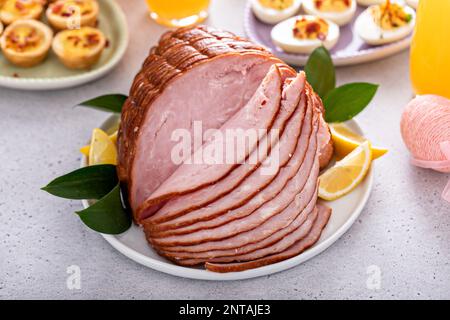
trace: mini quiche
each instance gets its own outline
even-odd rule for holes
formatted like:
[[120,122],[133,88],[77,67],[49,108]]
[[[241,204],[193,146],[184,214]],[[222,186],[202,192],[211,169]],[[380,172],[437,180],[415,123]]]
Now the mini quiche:
[[49,5],[46,12],[47,20],[52,27],[57,30],[72,29],[76,29],[80,27],[88,26],[95,27],[97,23],[99,11],[99,6],[96,0],[59,0]]
[[0,46],[6,59],[15,65],[22,67],[32,67],[42,62],[46,57],[52,44],[53,32],[49,27],[38,21],[29,19],[27,20],[19,20],[9,25],[5,30],[3,34],[0,38]]
[[63,64],[67,67],[73,69],[87,69],[97,63],[106,45],[106,39],[104,35],[100,30],[90,27],[83,27],[79,29],[60,31],[55,37],[52,46],[53,50]]
[[0,19],[5,25],[9,25],[15,21],[23,19],[39,19],[43,11],[45,0],[6,0],[3,5],[0,9]]

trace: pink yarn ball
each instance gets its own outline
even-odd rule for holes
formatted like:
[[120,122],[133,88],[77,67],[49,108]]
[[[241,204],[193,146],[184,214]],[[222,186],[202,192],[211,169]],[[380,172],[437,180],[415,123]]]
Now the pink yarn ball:
[[[450,100],[439,96],[431,95],[423,95],[415,98],[407,105],[403,113],[401,121],[401,131],[404,142],[415,160],[428,161],[432,162],[449,160],[442,150],[442,143],[450,142]],[[443,172],[450,172],[450,167],[446,168],[435,168],[435,170]]]

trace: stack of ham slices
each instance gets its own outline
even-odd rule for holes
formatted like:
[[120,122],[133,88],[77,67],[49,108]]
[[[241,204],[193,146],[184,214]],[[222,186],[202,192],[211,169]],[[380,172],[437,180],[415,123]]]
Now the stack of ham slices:
[[[263,48],[229,33],[202,26],[168,32],[162,37],[158,46],[153,49],[136,77],[123,110],[118,142],[119,158],[119,175],[136,223],[143,226],[148,241],[158,253],[178,264],[187,266],[204,265],[209,271],[228,272],[240,271],[278,262],[296,256],[317,242],[330,217],[331,209],[317,203],[318,178],[320,169],[328,164],[333,153],[329,129],[323,118],[322,102],[307,82],[304,73],[297,73]],[[176,142],[172,137],[173,131],[182,129],[194,135],[195,121],[201,121],[203,131],[214,129],[225,136],[226,130],[253,130],[258,133],[253,143],[248,143],[234,163],[193,163],[187,159],[178,164],[171,158]],[[213,139],[206,137],[200,145],[192,142],[190,160],[213,144]],[[271,162],[278,165],[268,173],[264,171]],[[279,135],[267,134],[273,131]]]

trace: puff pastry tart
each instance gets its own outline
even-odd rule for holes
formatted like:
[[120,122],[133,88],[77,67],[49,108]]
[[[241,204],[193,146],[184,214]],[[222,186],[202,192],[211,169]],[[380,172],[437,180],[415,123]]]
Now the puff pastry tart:
[[94,27],[96,26],[99,13],[99,6],[96,0],[60,0],[50,4],[46,11],[47,19],[51,26],[57,30],[72,29],[77,29],[81,27],[88,26]]
[[9,25],[15,21],[23,19],[39,19],[43,11],[45,0],[6,0],[3,5],[0,9],[0,19],[5,25]]
[[100,30],[90,27],[81,27],[83,28],[72,30],[65,30],[58,33],[54,38],[52,46],[53,50],[63,64],[67,67],[73,69],[85,69],[89,68],[98,62],[105,47],[106,43],[106,39],[104,35]]
[[5,57],[13,64],[22,67],[32,67],[42,62],[46,57],[52,44],[53,32],[49,27],[38,21],[29,19],[27,20],[19,20],[11,24],[5,29],[3,34],[0,38],[0,46]]

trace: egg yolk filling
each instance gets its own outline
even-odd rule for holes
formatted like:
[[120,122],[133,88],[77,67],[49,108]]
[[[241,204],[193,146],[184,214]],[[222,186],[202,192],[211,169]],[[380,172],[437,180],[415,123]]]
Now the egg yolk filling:
[[21,26],[16,28],[6,35],[6,48],[13,50],[16,52],[22,53],[34,51],[40,47],[44,41],[43,36],[40,31],[33,27],[29,26]]
[[90,1],[82,0],[73,0],[71,1],[66,1],[62,3],[57,3],[52,6],[52,13],[59,16],[64,17],[70,17],[77,13],[82,15],[86,15],[92,13],[93,9],[93,5]]
[[277,10],[283,10],[288,8],[292,6],[294,1],[295,0],[259,0],[260,4],[264,7]]
[[42,5],[39,1],[33,0],[8,0],[10,1],[6,1],[2,7],[2,10],[9,12],[15,15],[16,16],[25,16],[29,14],[35,10],[39,10]]
[[99,34],[95,32],[90,31],[86,32],[82,30],[73,30],[65,35],[63,39],[64,50],[67,54],[80,55],[86,54],[99,45],[101,39]]
[[351,4],[350,0],[315,0],[314,3],[316,8],[321,11],[326,12],[342,12],[347,10],[350,8]]
[[392,3],[388,0],[384,4],[376,6],[371,9],[371,14],[376,24],[385,30],[391,30],[406,25],[410,22],[412,18],[411,14],[406,13],[402,6],[395,3]]
[[325,40],[328,34],[329,27],[328,23],[324,20],[320,18],[316,18],[312,20],[311,19],[307,19],[304,17],[300,19],[297,19],[293,30],[294,37],[298,39],[304,40],[308,39],[309,40],[317,39],[321,40]]

